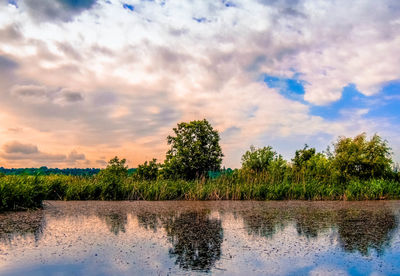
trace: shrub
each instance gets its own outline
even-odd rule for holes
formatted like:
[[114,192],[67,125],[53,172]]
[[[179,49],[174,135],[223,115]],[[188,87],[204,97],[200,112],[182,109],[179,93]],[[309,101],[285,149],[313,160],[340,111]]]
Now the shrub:
[[99,181],[101,188],[101,199],[106,200],[116,200],[122,198],[123,188],[122,190],[123,183],[128,174],[128,168],[125,164],[127,159],[119,159],[118,157],[114,157],[114,158],[110,160],[106,168],[106,169],[101,170],[97,176],[97,180]]
[[146,160],[143,165],[139,165],[135,173],[138,178],[138,179],[145,180],[153,180],[157,179],[159,173],[159,169],[161,166],[157,161],[156,159],[152,159],[154,160],[147,162]]

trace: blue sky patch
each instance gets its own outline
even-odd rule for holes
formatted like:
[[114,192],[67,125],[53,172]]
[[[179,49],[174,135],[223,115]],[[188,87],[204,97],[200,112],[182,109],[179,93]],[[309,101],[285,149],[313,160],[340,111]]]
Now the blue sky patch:
[[8,0],[8,4],[12,5],[18,8],[18,5],[17,0]]
[[97,1],[98,0],[58,0],[59,2],[72,9],[78,10],[87,9],[93,6]]
[[223,3],[225,7],[236,7],[236,6],[232,1],[226,0],[222,0],[222,4]]
[[263,74],[263,81],[269,88],[273,88],[278,90],[282,95],[289,99],[295,100],[297,101],[304,102],[304,92],[305,94],[304,85],[304,81],[294,78],[282,78],[270,75],[265,74],[264,76]]
[[362,111],[359,115],[365,118],[384,118],[394,124],[398,124],[400,117],[400,80],[389,82],[383,87],[379,93],[371,96],[366,96],[357,90],[356,85],[351,83],[343,88],[341,98],[335,102],[321,106],[310,104],[304,100],[305,91],[304,86],[305,82],[300,79],[301,74],[294,72],[293,78],[284,78],[266,74],[262,75],[261,79],[269,88],[273,88],[286,98],[300,102],[309,106],[311,115],[318,116],[331,121],[345,117],[355,112]]
[[199,23],[205,22],[206,20],[206,18],[204,17],[193,17],[191,18]]
[[350,84],[342,89],[342,97],[337,101],[326,106],[311,106],[310,111],[312,115],[316,115],[328,120],[334,120],[344,116],[344,112],[354,110],[359,110],[363,109],[367,110],[366,114],[362,115],[366,118],[374,118],[383,117],[396,123],[400,118],[400,81],[392,82],[383,87],[379,93],[368,97],[359,92],[354,84]]
[[134,9],[134,6],[126,3],[123,3],[123,8],[126,9],[131,10],[129,11],[134,11],[135,7]]
[[393,122],[393,124],[398,125],[400,118],[400,81],[395,81],[397,82],[392,82],[386,85],[379,94],[375,95],[371,97],[374,105],[372,106],[370,111],[367,115],[367,117],[384,117]]
[[350,110],[361,109],[366,108],[367,97],[361,93],[357,90],[355,84],[350,84],[343,88],[341,98],[337,101],[325,106],[321,106],[311,105],[310,111],[312,115],[323,117],[324,119],[333,120],[341,117],[341,113],[345,110]]

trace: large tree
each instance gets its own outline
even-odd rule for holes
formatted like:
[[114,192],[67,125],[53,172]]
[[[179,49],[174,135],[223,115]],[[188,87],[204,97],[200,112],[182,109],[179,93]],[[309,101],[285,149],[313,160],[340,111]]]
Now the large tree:
[[178,124],[176,128],[173,128],[175,135],[167,137],[167,143],[172,146],[168,152],[167,151],[163,172],[166,177],[193,179],[207,176],[207,171],[216,171],[220,170],[223,155],[220,145],[219,146],[220,137],[218,133],[205,118],[203,120],[190,121],[189,123],[183,122]]

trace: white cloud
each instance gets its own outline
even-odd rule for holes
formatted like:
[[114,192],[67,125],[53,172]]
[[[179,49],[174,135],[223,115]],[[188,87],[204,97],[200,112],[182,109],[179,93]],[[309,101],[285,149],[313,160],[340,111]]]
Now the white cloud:
[[[363,117],[365,111],[344,111],[342,120],[330,121],[311,115],[309,104],[290,100],[259,82],[261,73],[290,78],[297,72],[305,83],[305,100],[315,105],[325,105],[339,99],[343,87],[353,82],[364,95],[376,94],[389,80],[400,79],[400,57],[398,50],[400,35],[397,16],[400,6],[396,1],[354,1],[351,5],[346,1],[277,0],[268,2],[250,1],[226,8],[222,2],[209,1],[189,2],[166,2],[163,6],[157,1],[129,1],[135,8],[133,12],[124,9],[119,1],[99,1],[93,5],[68,10],[49,16],[44,9],[35,10],[30,1],[21,1],[18,10],[13,6],[0,6],[0,55],[4,56],[13,73],[12,77],[0,80],[2,99],[1,107],[15,123],[12,127],[27,129],[37,137],[36,144],[46,144],[51,152],[60,152],[61,144],[82,148],[94,166],[100,155],[126,155],[132,166],[154,156],[161,159],[167,149],[165,138],[176,123],[183,120],[208,118],[220,132],[235,129],[222,143],[226,154],[225,165],[238,166],[241,159],[236,156],[251,144],[260,144],[281,138],[297,137],[301,146],[308,137],[348,135],[358,131],[376,132],[383,129],[374,121]],[[0,132],[0,141],[10,140],[10,134]],[[19,139],[28,133],[14,134],[11,139]],[[194,18],[205,18],[198,22]],[[49,6],[62,5],[58,2]]]

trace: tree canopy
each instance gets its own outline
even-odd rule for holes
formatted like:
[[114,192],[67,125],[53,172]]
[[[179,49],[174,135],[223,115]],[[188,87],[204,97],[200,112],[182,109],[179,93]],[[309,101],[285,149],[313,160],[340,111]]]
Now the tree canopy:
[[362,179],[379,178],[384,176],[391,171],[392,160],[391,157],[391,150],[386,140],[382,140],[382,138],[376,134],[368,141],[365,133],[361,133],[353,138],[339,137],[337,141],[334,145],[333,160],[333,165],[338,171],[340,175],[345,181],[355,177]]
[[254,172],[260,172],[268,169],[268,168],[272,162],[276,159],[277,159],[281,160],[282,158],[274,151],[273,150],[271,146],[269,146],[261,148],[255,148],[254,146],[250,146],[250,150],[246,151],[244,155],[242,157],[242,167],[243,169],[247,169]]
[[153,180],[157,179],[159,172],[160,165],[161,164],[157,163],[157,159],[154,158],[150,161],[145,161],[143,164],[139,165],[136,171],[136,174],[139,179],[146,180]]
[[206,177],[208,171],[216,171],[220,170],[223,154],[219,144],[220,138],[218,131],[214,130],[210,123],[205,119],[201,120],[196,120],[188,123],[184,122],[178,124],[176,128],[173,129],[175,135],[167,137],[167,142],[172,147],[168,150],[163,170],[163,174],[167,177],[190,179],[193,179],[201,177]]

